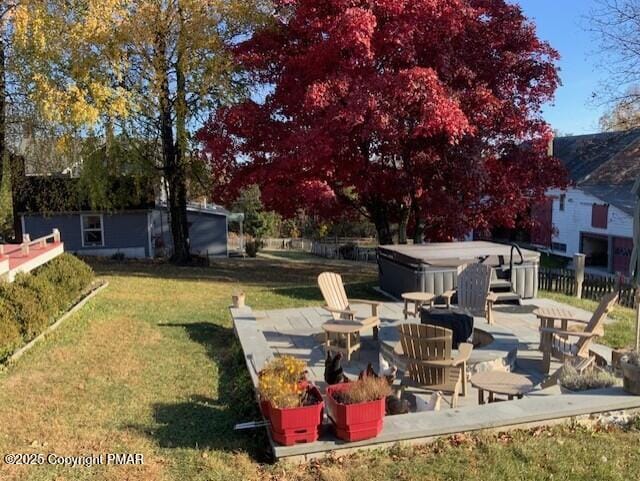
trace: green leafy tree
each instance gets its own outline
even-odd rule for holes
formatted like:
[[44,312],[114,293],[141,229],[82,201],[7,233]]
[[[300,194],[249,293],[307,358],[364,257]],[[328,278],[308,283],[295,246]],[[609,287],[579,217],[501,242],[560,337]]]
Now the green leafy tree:
[[244,232],[256,239],[261,239],[267,237],[279,237],[282,224],[282,217],[275,212],[265,210],[262,202],[260,189],[258,185],[253,184],[242,190],[232,207],[233,212],[237,212],[244,213]]
[[13,28],[16,48],[22,60],[21,79],[29,88],[30,98],[45,120],[53,124],[64,126],[69,134],[100,133],[108,139],[109,131],[133,132],[156,141],[159,154],[158,164],[152,167],[161,172],[167,189],[175,262],[182,263],[189,259],[187,205],[191,154],[191,133],[211,110],[244,96],[246,92],[235,71],[229,47],[240,37],[250,35],[253,26],[262,20],[262,0],[172,0],[168,1],[146,0],[29,0],[15,7]]

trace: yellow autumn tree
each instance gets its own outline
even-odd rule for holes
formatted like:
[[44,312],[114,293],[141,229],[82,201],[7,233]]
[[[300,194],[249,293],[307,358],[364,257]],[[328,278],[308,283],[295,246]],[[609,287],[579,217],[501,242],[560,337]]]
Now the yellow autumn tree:
[[250,34],[253,27],[262,22],[269,6],[261,0],[25,0],[17,6],[14,16],[15,45],[23,63],[21,78],[28,87],[29,96],[43,118],[52,123],[66,126],[76,132],[89,131],[107,136],[115,130],[133,135],[151,134],[150,138],[157,139],[162,161],[158,167],[166,181],[175,261],[183,262],[189,259],[188,230],[186,211],[191,132],[199,126],[202,114],[219,105],[227,103],[244,94],[241,82],[234,76],[235,66],[228,49],[240,38]]

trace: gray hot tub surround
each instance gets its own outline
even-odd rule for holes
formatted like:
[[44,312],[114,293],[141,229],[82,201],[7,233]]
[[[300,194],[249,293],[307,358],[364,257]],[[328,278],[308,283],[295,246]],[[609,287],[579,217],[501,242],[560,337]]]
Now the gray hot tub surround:
[[[517,337],[512,332],[497,325],[489,325],[476,317],[474,331],[474,344],[478,344],[473,350],[468,363],[468,370],[472,376],[474,373],[495,370],[504,370],[511,371],[515,366],[519,342]],[[380,349],[384,357],[404,370],[404,364],[401,358],[402,350],[400,345],[398,325],[407,322],[417,322],[414,320],[392,322],[383,322],[379,331]],[[453,358],[458,351],[453,350]]]
[[[463,242],[433,243],[418,245],[387,245],[378,247],[379,282],[382,290],[398,298],[404,292],[420,291],[433,293],[439,295],[445,291],[456,287],[457,273],[458,266],[481,261],[493,267],[509,267],[511,252],[511,245],[482,241],[467,241]],[[524,299],[537,297],[540,253],[520,248],[524,262],[519,266],[520,256],[514,251],[514,263],[510,278],[512,289]]]

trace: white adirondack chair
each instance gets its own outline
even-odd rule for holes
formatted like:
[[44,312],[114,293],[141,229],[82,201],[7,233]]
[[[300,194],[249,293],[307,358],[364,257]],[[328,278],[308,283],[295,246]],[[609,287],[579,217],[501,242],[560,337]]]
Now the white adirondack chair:
[[459,267],[457,279],[457,289],[447,291],[442,294],[446,301],[447,307],[450,307],[453,295],[457,293],[457,306],[475,316],[485,317],[490,325],[493,323],[492,312],[493,303],[495,302],[495,296],[490,291],[492,268],[484,264],[475,263]]

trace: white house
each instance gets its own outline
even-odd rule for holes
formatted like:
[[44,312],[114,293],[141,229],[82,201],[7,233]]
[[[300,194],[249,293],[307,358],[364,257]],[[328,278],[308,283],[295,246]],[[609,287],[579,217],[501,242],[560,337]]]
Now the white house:
[[586,254],[586,265],[611,272],[627,273],[632,248],[633,212],[635,201],[630,189],[640,173],[640,129],[629,131],[555,138],[553,145],[553,155],[560,159],[567,169],[571,180],[571,186],[565,190],[549,190],[547,203],[536,208],[535,216],[542,227],[532,232],[532,242],[551,250],[554,254],[570,257],[579,252]]

